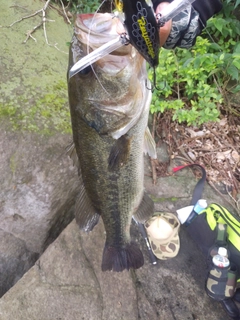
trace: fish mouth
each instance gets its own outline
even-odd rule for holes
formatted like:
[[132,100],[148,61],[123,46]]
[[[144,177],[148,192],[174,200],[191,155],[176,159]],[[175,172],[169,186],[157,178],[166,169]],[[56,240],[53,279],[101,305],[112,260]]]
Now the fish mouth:
[[69,71],[69,78],[73,77],[76,74],[96,62],[101,69],[104,69],[103,72],[112,73],[112,72],[116,74],[127,65],[127,61],[120,58],[120,56],[131,57],[134,53],[132,46],[125,44],[129,44],[122,22],[117,17],[112,14],[106,13],[97,13],[95,14],[81,14],[77,15],[75,23],[74,35],[81,45],[83,50],[79,60],[75,62]]
[[93,50],[110,41],[116,38],[120,35],[125,32],[125,28],[121,22],[114,14],[106,13],[96,13],[94,14],[78,14],[76,18],[75,25],[75,33],[80,41],[85,44],[89,46]]

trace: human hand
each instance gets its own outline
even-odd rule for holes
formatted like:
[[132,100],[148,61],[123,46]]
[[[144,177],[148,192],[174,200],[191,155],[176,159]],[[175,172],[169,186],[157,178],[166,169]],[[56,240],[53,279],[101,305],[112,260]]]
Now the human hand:
[[[163,46],[170,33],[172,26],[172,20],[170,20],[166,22],[163,27],[160,27],[159,32],[160,42],[160,46]],[[156,14],[161,13],[161,12],[165,7],[169,5],[169,3],[167,2],[163,2],[159,4],[156,9]]]

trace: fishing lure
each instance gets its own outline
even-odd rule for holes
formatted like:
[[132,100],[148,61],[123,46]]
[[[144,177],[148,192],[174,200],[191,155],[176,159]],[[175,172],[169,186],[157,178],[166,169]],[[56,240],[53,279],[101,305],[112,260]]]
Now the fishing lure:
[[152,1],[138,0],[115,0],[115,3],[117,10],[124,13],[124,20],[123,22],[127,32],[130,42],[154,69],[158,64],[160,43],[159,36],[159,28],[152,5]]
[[153,9],[151,0],[115,0],[115,4],[117,11],[116,15],[121,21],[125,27],[127,33],[124,33],[117,38],[110,41],[92,52],[75,63],[69,71],[69,78],[73,77],[73,76],[98,60],[122,46],[131,43],[148,62],[154,70],[153,88],[156,87],[156,78],[155,69],[158,64],[160,43],[159,36],[159,28],[163,26],[167,21],[171,19],[186,8],[188,6],[196,0],[174,0],[159,14],[155,15]]

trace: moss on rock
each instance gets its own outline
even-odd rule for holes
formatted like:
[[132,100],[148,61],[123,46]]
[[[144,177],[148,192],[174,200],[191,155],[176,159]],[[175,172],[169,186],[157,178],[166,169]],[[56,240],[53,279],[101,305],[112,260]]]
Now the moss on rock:
[[[49,9],[47,12],[47,18],[53,20],[52,22],[47,22],[46,25],[48,40],[51,46],[47,45],[44,36],[43,29],[39,28],[33,35],[36,39],[36,42],[30,39],[25,43],[23,43],[26,37],[26,32],[41,22],[41,14],[15,24],[9,28],[2,27],[0,35],[1,47],[1,55],[0,72],[3,80],[0,85],[1,94],[0,99],[0,117],[7,117],[11,124],[14,130],[24,130],[38,132],[46,134],[52,134],[58,132],[67,133],[71,133],[70,117],[68,104],[66,75],[68,60],[68,43],[71,38],[72,32],[72,28],[63,21],[65,20],[53,10]],[[42,1],[34,1],[30,6],[26,6],[25,1],[20,0],[18,6],[12,7],[15,1],[9,0],[5,0],[0,13],[0,21],[4,21],[8,25],[24,16],[28,15],[43,7]],[[59,50],[54,47],[57,42]]]

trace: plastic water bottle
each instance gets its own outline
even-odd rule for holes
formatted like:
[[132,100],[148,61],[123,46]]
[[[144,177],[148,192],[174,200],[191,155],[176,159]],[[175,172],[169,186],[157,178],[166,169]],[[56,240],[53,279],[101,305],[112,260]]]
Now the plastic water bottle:
[[224,268],[229,266],[230,263],[228,258],[227,257],[227,249],[223,247],[219,247],[218,252],[218,254],[214,256],[213,257],[212,262],[213,260],[214,265],[220,268]]
[[197,202],[190,213],[189,214],[185,221],[185,225],[187,226],[197,217],[200,212],[206,208],[207,208],[207,201],[203,199],[198,200]]
[[207,201],[205,199],[202,199],[198,200],[194,207],[193,211],[198,214],[203,210],[206,208],[207,208]]

